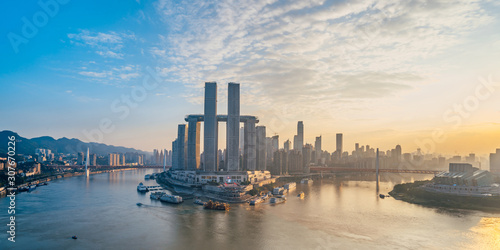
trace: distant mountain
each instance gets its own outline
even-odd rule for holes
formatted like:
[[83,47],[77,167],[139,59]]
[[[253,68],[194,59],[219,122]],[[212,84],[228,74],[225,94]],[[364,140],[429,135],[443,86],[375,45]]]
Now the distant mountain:
[[0,132],[0,154],[3,154],[7,153],[8,147],[8,137],[14,135],[16,138],[16,154],[34,155],[36,148],[44,148],[49,149],[54,153],[73,154],[79,152],[86,152],[87,147],[89,147],[91,152],[99,155],[103,155],[111,153],[120,153],[135,152],[143,154],[152,154],[148,152],[125,147],[108,145],[100,143],[93,143],[95,142],[87,143],[83,142],[77,139],[69,139],[64,137],[57,140],[51,137],[47,136],[38,137],[30,139],[25,138],[12,131],[5,130]]

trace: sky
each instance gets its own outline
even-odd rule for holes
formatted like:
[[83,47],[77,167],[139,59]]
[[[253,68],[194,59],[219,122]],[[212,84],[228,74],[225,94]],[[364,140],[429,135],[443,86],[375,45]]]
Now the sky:
[[[305,142],[313,144],[316,136],[322,136],[323,150],[335,151],[335,133],[344,133],[344,150],[351,151],[356,143],[388,150],[400,144],[405,152],[414,152],[418,147],[428,153],[450,154],[489,153],[500,147],[500,2],[491,0],[401,1],[333,1],[323,0],[279,1],[275,0],[253,1],[131,1],[76,1],[64,0],[18,1],[10,0],[1,2],[0,51],[1,120],[0,130],[12,130],[27,138],[44,136],[76,138],[151,151],[156,148],[170,148],[177,132],[177,124],[184,123],[184,115],[203,113],[203,88],[206,81],[218,81],[218,113],[223,114],[227,111],[227,82],[239,82],[241,87],[241,114],[256,115],[267,130],[267,135],[280,135],[280,146],[287,139],[293,140],[298,121],[304,121]],[[225,146],[225,124],[221,124],[219,145]]]

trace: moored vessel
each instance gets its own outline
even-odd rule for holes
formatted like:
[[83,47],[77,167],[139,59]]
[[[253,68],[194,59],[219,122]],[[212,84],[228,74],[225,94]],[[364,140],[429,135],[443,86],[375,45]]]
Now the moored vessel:
[[227,203],[214,202],[211,200],[209,200],[209,201],[205,203],[203,207],[204,209],[217,210],[226,210],[226,211],[230,209],[230,205]]
[[170,203],[178,204],[182,202],[183,202],[182,197],[174,195],[164,194],[159,198],[161,202],[162,201]]
[[141,182],[137,187],[137,191],[142,192],[147,192],[148,190],[148,188]]

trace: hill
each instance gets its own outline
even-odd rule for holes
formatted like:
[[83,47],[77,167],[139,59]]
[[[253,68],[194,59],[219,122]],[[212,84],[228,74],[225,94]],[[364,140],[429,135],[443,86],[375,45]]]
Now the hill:
[[16,154],[34,155],[36,148],[43,148],[50,149],[53,153],[74,154],[78,152],[85,152],[88,146],[93,154],[103,155],[111,153],[125,153],[130,152],[144,154],[151,154],[148,152],[139,150],[132,148],[102,144],[93,142],[87,143],[74,138],[70,139],[64,137],[59,139],[55,139],[49,136],[36,137],[31,139],[25,138],[12,131],[5,130],[0,132],[0,154],[7,154],[7,149],[8,137],[14,135],[16,138]]

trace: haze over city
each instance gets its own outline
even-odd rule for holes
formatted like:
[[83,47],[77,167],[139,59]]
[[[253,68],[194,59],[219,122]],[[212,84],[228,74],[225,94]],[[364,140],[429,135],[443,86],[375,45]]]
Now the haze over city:
[[[445,154],[487,154],[500,146],[500,97],[500,77],[497,72],[500,53],[499,17],[500,5],[495,1],[430,1],[424,4],[383,1],[314,1],[291,3],[284,1],[207,2],[199,1],[187,4],[164,1],[77,2],[72,1],[53,10],[46,23],[32,19],[45,8],[39,5],[25,6],[16,2],[7,2],[1,17],[9,20],[0,29],[2,34],[8,34],[1,41],[3,59],[0,63],[0,81],[5,94],[1,100],[3,115],[14,119],[3,119],[1,128],[14,131],[28,138],[42,136],[77,138],[87,142],[97,138],[99,142],[151,151],[155,148],[169,148],[177,133],[177,124],[183,123],[185,114],[201,113],[203,109],[203,86],[206,81],[218,81],[219,85],[218,113],[226,113],[226,82],[239,82],[241,86],[241,114],[254,114],[266,126],[268,135],[278,134],[282,142],[296,134],[296,121],[304,121],[305,142],[313,143],[315,137],[321,135],[324,149],[333,151],[335,147],[335,133],[343,133],[345,150],[352,151],[355,143],[367,144],[387,150],[399,143],[405,152],[412,152],[419,148]],[[101,138],[86,136],[85,131],[97,130],[104,119],[111,122],[112,130]],[[220,148],[225,146],[225,126],[220,126]],[[35,24],[36,30],[25,29],[26,22]],[[151,83],[153,87],[146,89],[145,82]],[[431,139],[435,148],[428,147]]]

